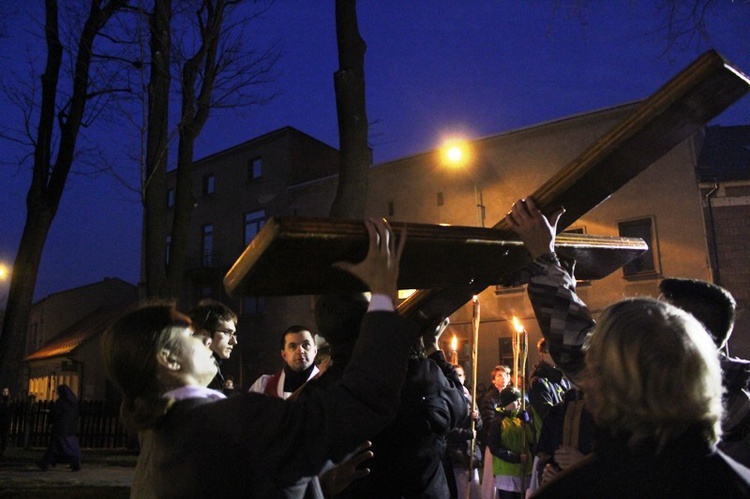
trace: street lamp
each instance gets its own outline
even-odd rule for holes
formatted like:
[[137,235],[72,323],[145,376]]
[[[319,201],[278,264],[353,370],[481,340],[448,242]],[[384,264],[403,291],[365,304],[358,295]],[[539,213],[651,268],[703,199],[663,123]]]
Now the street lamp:
[[[443,164],[455,169],[461,169],[468,170],[474,165],[473,156],[473,151],[469,142],[463,139],[450,139],[445,142],[441,148],[441,157]],[[480,227],[484,227],[485,213],[485,207],[483,203],[483,196],[481,188],[469,170],[468,173],[473,183],[475,203],[477,215],[477,221]]]
[[[10,276],[10,271],[8,267],[0,262],[0,285],[4,286],[1,282],[9,280]],[[0,295],[0,306],[3,310],[5,308],[7,293],[3,291]]]

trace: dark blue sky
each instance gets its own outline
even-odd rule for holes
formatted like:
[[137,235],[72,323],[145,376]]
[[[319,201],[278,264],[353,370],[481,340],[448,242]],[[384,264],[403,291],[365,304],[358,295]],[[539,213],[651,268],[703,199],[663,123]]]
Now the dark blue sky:
[[[660,30],[661,18],[652,0],[589,1],[585,11],[574,13],[557,0],[525,2],[493,0],[359,0],[358,9],[361,33],[368,46],[366,58],[367,106],[375,163],[422,152],[436,146],[445,135],[459,130],[469,137],[480,137],[647,97],[708,48],[714,48],[748,73],[750,69],[750,0],[717,0],[707,20],[711,40],[689,45],[683,41],[665,55],[666,35]],[[280,95],[266,106],[238,113],[228,112],[212,116],[199,139],[196,152],[198,158],[284,126],[291,125],[337,148],[338,144],[336,114],[332,78],[337,66],[333,0],[279,0],[250,33],[262,44],[278,39],[282,50],[278,79],[269,89]],[[36,298],[111,276],[138,282],[141,213],[139,197],[110,176],[71,176],[47,243],[37,286]],[[26,218],[24,200],[29,182],[28,163],[18,166],[23,152],[18,146],[0,140],[0,261],[12,263]],[[35,28],[21,0],[2,0],[19,5],[19,16],[8,26],[10,37],[3,40],[2,65],[24,75],[26,53],[41,54],[40,40],[28,36]],[[113,150],[124,177],[137,180],[137,166],[128,160],[128,152],[138,148],[110,124],[106,134],[84,129],[90,140]],[[715,125],[750,124],[750,97],[746,97],[716,119]],[[18,126],[20,114],[1,96],[0,127]],[[8,284],[0,283],[0,303],[5,299]]]

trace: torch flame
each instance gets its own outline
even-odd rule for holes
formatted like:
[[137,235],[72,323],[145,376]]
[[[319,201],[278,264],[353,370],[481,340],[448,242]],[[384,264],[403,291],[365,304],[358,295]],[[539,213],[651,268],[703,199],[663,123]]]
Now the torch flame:
[[520,321],[517,317],[513,316],[512,321],[514,327],[516,331],[516,332],[520,333],[524,331],[524,328]]
[[455,334],[454,334],[451,341],[451,348],[453,351],[457,351],[458,344],[458,340]]

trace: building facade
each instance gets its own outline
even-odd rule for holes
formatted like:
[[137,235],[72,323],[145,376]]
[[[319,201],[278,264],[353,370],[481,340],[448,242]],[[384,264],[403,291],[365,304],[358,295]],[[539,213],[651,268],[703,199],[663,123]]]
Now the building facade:
[[56,387],[61,384],[67,384],[80,399],[99,400],[116,396],[106,380],[100,354],[98,338],[104,330],[123,310],[136,304],[138,295],[137,286],[115,278],[111,278],[91,284],[53,294],[35,303],[31,311],[24,364],[27,368],[28,384],[28,393],[33,394],[37,400],[53,400],[56,396]]
[[750,358],[750,341],[742,341],[745,336],[750,335],[750,317],[747,312],[750,307],[750,270],[748,246],[750,242],[750,125],[729,127],[713,126],[706,129],[696,171],[700,185],[711,268],[713,282],[725,287],[732,292],[739,305],[730,353],[743,358]]
[[[296,130],[287,127],[206,158],[197,163],[194,190],[196,205],[192,218],[190,250],[197,258],[185,274],[189,277],[183,297],[184,309],[205,295],[222,300],[239,312],[239,345],[228,369],[245,388],[260,374],[276,370],[281,364],[278,345],[280,332],[292,324],[304,324],[314,330],[312,295],[277,298],[228,297],[221,285],[221,278],[270,215],[326,216],[336,193],[338,151]],[[496,224],[517,199],[528,195],[634,110],[635,105],[624,105],[473,140],[474,158],[464,171],[448,170],[440,161],[437,149],[374,166],[371,171],[366,216],[383,216],[395,221],[463,225]],[[657,295],[661,277],[676,276],[712,280],[710,243],[723,248],[724,240],[708,243],[706,195],[695,174],[705,135],[700,133],[688,138],[568,229],[589,234],[642,237],[651,249],[639,259],[603,279],[579,284],[579,293],[595,315],[612,302],[627,296]],[[513,316],[519,319],[529,334],[531,346],[541,337],[524,289],[492,287],[480,294],[481,318],[477,380],[488,385],[490,368],[499,363],[512,364]],[[446,351],[454,334],[458,341],[458,357],[470,374],[471,305],[467,305],[452,314],[450,327],[443,338]],[[734,335],[732,348],[745,343],[743,335]],[[748,269],[748,262],[738,258],[730,263]],[[535,350],[531,348],[528,363],[536,362]],[[714,219],[719,216],[716,203],[712,205]],[[728,227],[723,219],[718,225]]]

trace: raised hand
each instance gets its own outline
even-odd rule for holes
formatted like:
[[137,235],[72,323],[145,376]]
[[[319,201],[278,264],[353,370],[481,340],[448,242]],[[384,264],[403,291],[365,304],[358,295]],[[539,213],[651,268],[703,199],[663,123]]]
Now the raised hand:
[[514,203],[511,210],[506,216],[509,227],[521,237],[532,258],[554,251],[554,244],[557,222],[565,210],[561,209],[548,219],[536,206],[532,198],[521,199]]
[[341,493],[353,481],[368,475],[371,471],[367,468],[358,469],[357,467],[363,462],[373,457],[373,452],[368,449],[373,445],[370,441],[366,441],[353,452],[348,455],[340,462],[319,476],[322,487],[327,497],[332,497]]
[[396,238],[388,222],[384,219],[370,219],[365,222],[369,236],[369,245],[368,252],[364,260],[356,264],[348,262],[335,262],[333,266],[348,272],[362,281],[373,294],[384,294],[392,297],[395,302],[397,296],[398,286],[399,265],[406,238],[405,230]]

